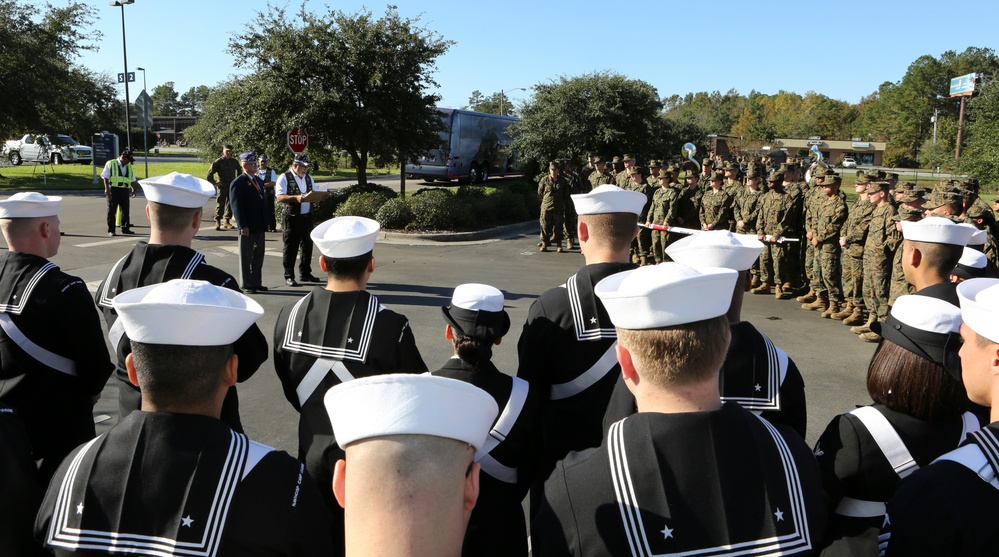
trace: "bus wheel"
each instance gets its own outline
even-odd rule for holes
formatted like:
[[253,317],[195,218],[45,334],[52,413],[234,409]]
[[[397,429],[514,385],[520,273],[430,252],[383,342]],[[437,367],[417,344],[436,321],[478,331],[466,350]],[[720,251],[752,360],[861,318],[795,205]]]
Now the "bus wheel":
[[469,170],[467,182],[470,184],[474,184],[479,183],[481,178],[480,169],[477,164],[472,164]]

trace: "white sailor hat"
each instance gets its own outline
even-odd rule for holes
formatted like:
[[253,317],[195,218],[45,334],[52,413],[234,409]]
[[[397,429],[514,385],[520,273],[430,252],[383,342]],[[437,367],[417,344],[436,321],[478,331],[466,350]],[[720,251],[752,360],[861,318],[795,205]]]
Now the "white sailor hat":
[[978,246],[985,245],[988,239],[988,229],[982,229],[976,231],[971,237],[966,245],[973,245]]
[[606,213],[633,213],[639,216],[647,201],[647,197],[641,192],[625,190],[615,185],[604,184],[585,194],[575,194],[571,195],[577,215],[601,214]]
[[999,343],[999,279],[983,278],[977,278],[961,282],[957,287],[957,292],[965,324],[977,333],[993,342]]
[[935,216],[931,216],[918,221],[902,221],[902,233],[905,240],[965,246],[977,229],[974,225],[963,223],[956,223],[946,218]]
[[987,277],[992,278],[988,268],[988,259],[983,253],[972,248],[965,247],[961,257],[952,273],[953,274],[965,280]]
[[720,267],[740,271],[747,270],[752,266],[764,249],[764,245],[754,235],[734,234],[726,230],[698,232],[679,240],[667,247],[666,252],[673,261],[697,268],[708,267]]
[[209,181],[187,174],[172,172],[168,175],[152,177],[139,181],[147,200],[180,208],[202,208],[208,200],[216,194],[215,188]]
[[58,214],[62,197],[48,196],[35,192],[19,192],[4,200],[0,200],[0,218],[32,218],[53,216]]
[[481,284],[470,283],[460,285],[455,288],[450,305],[441,308],[445,321],[460,333],[478,339],[491,340],[505,336],[510,328],[510,317],[504,309],[504,296],[500,290],[492,286]]
[[332,218],[324,222],[314,228],[311,233],[311,237],[321,253],[328,257],[339,259],[359,256],[372,251],[378,234],[380,230],[380,225],[377,221],[363,217],[349,216]]
[[129,290],[116,296],[112,303],[130,340],[150,344],[193,346],[220,346],[232,344],[264,314],[263,308],[254,300],[233,290],[216,286],[206,281],[175,279],[164,283]]
[[694,268],[677,262],[669,262],[614,274],[600,281],[594,289],[615,327],[638,330],[667,327],[700,321],[724,315],[728,311],[738,274],[735,270],[714,267]]
[[911,352],[933,362],[941,365],[956,378],[960,379],[960,360],[958,353],[960,346],[960,337],[959,332],[962,321],[961,309],[941,299],[919,295],[904,295],[897,299],[885,321],[871,323],[871,329],[877,334]]
[[370,438],[393,435],[426,435],[452,439],[468,443],[477,451],[481,448],[498,413],[498,407],[493,397],[481,389],[463,381],[426,374],[389,374],[371,376],[345,382],[333,387],[325,394],[324,403],[331,422],[338,445],[344,449],[353,442]]

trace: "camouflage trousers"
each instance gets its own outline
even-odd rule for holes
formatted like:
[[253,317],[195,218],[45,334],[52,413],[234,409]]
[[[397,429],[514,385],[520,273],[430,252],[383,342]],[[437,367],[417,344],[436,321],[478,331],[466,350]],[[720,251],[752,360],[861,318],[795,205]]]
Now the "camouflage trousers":
[[665,248],[667,247],[667,239],[670,233],[657,230],[653,230],[651,233],[651,248],[654,259],[657,264],[666,260]]
[[558,245],[562,243],[565,212],[560,208],[548,210],[542,210],[540,216],[540,226],[541,230],[540,237],[541,242],[550,245]]
[[640,228],[636,239],[632,245],[637,255],[644,256],[652,254],[652,229]]
[[864,308],[864,259],[861,251],[861,257],[852,254],[848,254],[843,257],[843,271],[842,282],[844,298],[856,307]]
[[863,294],[865,305],[870,314],[875,315],[879,321],[884,321],[888,314],[891,272],[892,262],[883,249],[869,249],[865,251],[862,265],[864,273],[863,280]]
[[830,301],[843,302],[842,283],[842,250],[837,240],[833,239],[819,244],[815,250],[813,270],[818,285],[815,290],[823,296],[827,296]]
[[563,225],[563,234],[565,238],[572,240],[576,237],[577,223],[578,218],[574,208],[566,207]]
[[806,280],[813,290],[818,291],[819,287],[818,279],[814,271],[815,255],[815,247],[807,240],[804,259],[804,267]]
[[778,244],[764,243],[764,249],[758,261],[761,282],[770,285],[779,285],[790,281],[788,262],[788,257],[789,253],[785,244]]
[[902,295],[914,294],[915,288],[905,279],[901,261],[903,248],[900,245],[896,250],[893,259],[893,263],[891,271],[889,297],[888,303],[889,307],[894,304],[895,300]]

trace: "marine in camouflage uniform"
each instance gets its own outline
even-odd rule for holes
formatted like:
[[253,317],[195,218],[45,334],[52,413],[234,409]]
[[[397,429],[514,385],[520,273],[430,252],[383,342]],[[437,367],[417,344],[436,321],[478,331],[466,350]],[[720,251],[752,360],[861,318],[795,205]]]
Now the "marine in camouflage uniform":
[[565,213],[565,208],[571,201],[570,194],[571,186],[559,172],[558,165],[554,162],[550,162],[549,174],[540,180],[538,186],[538,195],[541,201],[540,216],[540,226],[541,230],[539,246],[541,251],[547,251],[548,245],[555,244],[559,253],[563,251],[561,244]]
[[[804,199],[811,191],[807,184],[799,179],[800,169],[796,163],[787,163],[782,165],[778,172],[784,174],[783,188],[791,198],[793,215],[790,229],[786,235],[797,238],[804,238]],[[787,252],[788,281],[791,288],[803,287],[807,292],[809,283],[806,275],[811,273],[804,270],[805,248],[808,242],[792,242],[785,244],[783,249]]]
[[[869,201],[875,208],[871,216],[864,250],[863,261],[864,278],[863,282],[865,306],[869,314],[868,323],[875,321],[884,322],[889,310],[889,297],[893,255],[901,243],[901,234],[896,225],[897,210],[887,199],[889,183],[885,182],[872,185]],[[862,336],[863,339],[872,342],[880,339],[873,333],[863,333],[874,337]]]
[[594,156],[594,171],[589,174],[588,179],[591,190],[601,185],[614,183],[614,177],[606,167],[607,165],[601,156]]
[[771,285],[776,287],[775,297],[782,298],[788,296],[782,286],[789,281],[788,272],[789,272],[787,243],[778,243],[777,239],[783,236],[787,237],[792,227],[795,216],[793,199],[784,189],[784,176],[777,172],[771,172],[767,179],[771,189],[760,200],[756,227],[760,241],[764,243],[764,249],[760,258],[760,273],[761,285],[752,293],[769,294]]
[[[757,235],[757,218],[760,202],[764,193],[759,184],[761,177],[758,173],[755,165],[750,164],[746,177],[746,185],[738,191],[733,200],[733,219],[735,223],[735,233]],[[760,284],[760,262],[758,258],[749,270],[752,285],[756,286]]]
[[734,224],[732,217],[732,210],[733,200],[731,195],[722,188],[724,178],[722,172],[718,171],[712,175],[710,180],[711,188],[705,191],[701,198],[700,219],[702,230],[729,230]]
[[[664,169],[659,172],[657,180],[659,185],[655,191],[647,219],[647,224],[655,224],[668,226],[671,219],[673,210],[680,192],[675,186],[669,183],[672,174],[668,170]],[[665,252],[669,233],[665,231],[652,230],[652,254],[657,265],[667,259]]]
[[804,271],[809,287],[808,293],[798,297],[797,301],[808,304],[816,301],[816,293],[820,286],[818,279],[814,272],[815,256],[815,246],[806,238],[815,229],[815,207],[824,197],[821,189],[821,185],[830,169],[815,164],[810,170],[810,176],[811,184],[807,190],[802,193],[802,225],[805,237],[803,241],[805,245],[804,264]]
[[986,242],[980,251],[984,253],[989,263],[994,267],[996,266],[996,259],[999,254],[999,245],[995,239],[996,220],[990,208],[988,213],[984,211],[983,206],[976,204],[972,204],[967,213],[968,217],[978,229],[987,231],[987,237]]
[[815,227],[809,239],[816,248],[814,270],[819,282],[816,302],[807,305],[807,309],[824,309],[822,316],[827,318],[839,311],[843,301],[842,286],[842,270],[841,261],[842,251],[839,241],[840,234],[849,212],[846,203],[839,190],[841,180],[839,176],[826,177],[822,184],[824,197],[815,204]]
[[[648,214],[652,204],[655,189],[643,181],[644,169],[636,166],[631,169],[631,176],[626,185],[626,189],[642,193],[646,195],[647,201],[639,217],[639,222],[647,222],[648,218]],[[633,243],[633,262],[644,265],[652,261],[647,257],[651,254],[652,242],[651,230],[646,228],[640,228],[638,235]]]
[[616,173],[615,180],[617,186],[623,189],[628,189],[628,182],[630,179],[632,171],[636,163],[635,157],[630,154],[624,154],[621,160],[624,166],[623,170]]
[[[685,183],[679,191],[672,213],[669,217],[669,226],[676,226],[697,229],[701,228],[700,219],[700,206],[703,193],[699,181],[699,175],[696,170],[688,170],[685,179]],[[669,232],[667,240],[668,245],[686,236],[675,232]]]
[[[570,185],[570,195],[588,193],[590,190],[589,181],[584,179],[577,173],[571,171],[569,163],[566,159],[561,165],[561,172]],[[567,249],[572,249],[575,239],[577,227],[577,216],[573,202],[570,202],[565,204],[565,218],[563,224],[563,231],[567,244]]]
[[864,321],[866,309],[864,302],[863,286],[864,270],[864,248],[871,216],[875,208],[867,199],[867,189],[871,183],[871,177],[865,173],[858,176],[856,187],[857,198],[850,210],[848,218],[841,233],[840,244],[844,248],[845,256],[843,262],[843,286],[846,305],[841,311],[833,315],[833,319],[848,319],[847,325],[857,325]]

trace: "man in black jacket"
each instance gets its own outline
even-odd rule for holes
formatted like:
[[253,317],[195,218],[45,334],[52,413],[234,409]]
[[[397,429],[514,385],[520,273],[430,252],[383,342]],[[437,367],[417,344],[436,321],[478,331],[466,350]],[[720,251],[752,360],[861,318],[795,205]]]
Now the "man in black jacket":
[[244,292],[253,293],[260,291],[267,291],[267,287],[263,286],[261,277],[264,254],[264,244],[267,225],[264,184],[257,174],[257,162],[256,153],[246,152],[239,156],[243,173],[232,181],[230,188],[230,202],[239,232],[240,271],[239,276],[241,286]]

